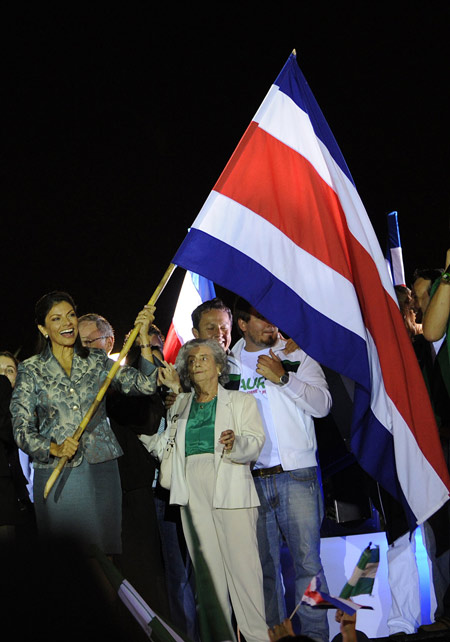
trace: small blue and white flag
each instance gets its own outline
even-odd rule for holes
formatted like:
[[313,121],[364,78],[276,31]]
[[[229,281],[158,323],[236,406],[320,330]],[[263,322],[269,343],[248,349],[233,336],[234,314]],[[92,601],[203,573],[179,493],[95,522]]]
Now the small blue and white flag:
[[399,285],[406,286],[405,278],[402,251],[398,222],[398,214],[396,210],[387,215],[388,239],[386,253],[386,264],[394,286]]

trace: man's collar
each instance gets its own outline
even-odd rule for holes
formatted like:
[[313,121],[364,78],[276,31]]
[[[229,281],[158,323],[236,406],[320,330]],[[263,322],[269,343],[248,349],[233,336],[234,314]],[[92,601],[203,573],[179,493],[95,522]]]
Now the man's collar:
[[[245,349],[245,339],[241,338],[235,343],[230,352],[230,356],[238,360],[242,349]],[[283,350],[285,346],[286,342],[285,340],[278,338],[275,344],[272,348],[274,352]]]

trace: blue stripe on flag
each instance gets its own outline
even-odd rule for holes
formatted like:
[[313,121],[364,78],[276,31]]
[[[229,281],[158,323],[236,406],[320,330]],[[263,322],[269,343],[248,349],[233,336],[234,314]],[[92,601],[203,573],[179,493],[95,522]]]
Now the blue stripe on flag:
[[[250,301],[257,309],[288,335],[298,340],[298,319],[302,322],[301,346],[310,356],[323,364],[339,371],[350,378],[369,386],[370,378],[365,341],[357,335],[326,317],[306,303],[288,286],[260,264],[238,250],[198,229],[193,228],[188,232],[189,243],[183,242],[173,260],[176,265],[187,263],[197,271],[201,271],[207,264],[209,275],[213,281]],[[342,345],[347,346],[347,354],[353,355],[342,364]],[[255,299],[256,288],[260,298]],[[196,252],[192,253],[192,247],[196,247]],[[283,314],[286,310],[290,311],[289,315]]]
[[337,164],[347,177],[354,184],[350,171],[334,136],[308,84],[298,65],[295,54],[291,54],[288,59],[274,84],[279,87],[281,91],[292,99],[298,107],[308,114],[315,133],[316,135],[328,149]]
[[208,301],[215,298],[216,296],[215,290],[213,282],[206,278],[194,272],[190,271],[191,276],[193,284],[199,295],[202,302]]
[[[293,290],[258,263],[229,245],[195,228],[191,229],[172,261],[178,265],[189,264],[190,268],[200,272],[207,264],[209,277],[216,283],[245,298],[262,314],[288,335],[300,343],[305,352],[320,363],[356,381],[352,422],[352,449],[364,469],[393,494],[409,514],[413,517],[399,485],[395,467],[394,445],[392,435],[378,420],[370,408],[370,391],[371,383],[366,342],[359,336],[329,319],[303,301]],[[377,444],[377,449],[367,449],[367,443]],[[343,349],[349,357],[343,364],[342,357]],[[303,330],[299,336],[299,318]],[[261,298],[255,299],[255,289]],[[196,252],[192,253],[192,247],[196,247]],[[291,312],[285,316],[286,309]]]
[[398,215],[396,211],[394,211],[389,213],[387,218],[388,230],[388,242],[389,248],[400,248],[401,246],[399,229],[398,222]]

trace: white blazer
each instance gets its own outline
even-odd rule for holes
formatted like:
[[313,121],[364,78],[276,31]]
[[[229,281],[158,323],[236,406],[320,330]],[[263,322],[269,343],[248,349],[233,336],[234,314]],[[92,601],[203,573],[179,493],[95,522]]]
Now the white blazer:
[[[213,502],[214,508],[231,509],[256,507],[260,504],[251,473],[250,464],[257,460],[265,440],[264,430],[256,401],[252,395],[236,391],[229,391],[219,385],[217,400],[214,443],[215,483]],[[169,411],[165,431],[159,435],[141,435],[140,439],[148,450],[161,460],[168,440],[171,424],[176,420],[177,428],[173,457],[170,496],[170,504],[187,505],[189,498],[189,489],[186,482],[185,471],[185,438],[186,428],[194,392],[178,394],[176,401]],[[219,440],[221,433],[229,428],[235,432],[235,440],[231,451],[224,452]]]

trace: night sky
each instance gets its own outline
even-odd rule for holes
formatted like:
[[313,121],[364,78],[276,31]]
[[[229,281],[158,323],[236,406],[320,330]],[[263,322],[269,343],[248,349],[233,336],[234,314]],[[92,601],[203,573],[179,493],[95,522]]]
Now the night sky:
[[[119,348],[139,309],[147,302],[249,123],[292,50],[296,48],[298,62],[341,148],[383,249],[386,239],[386,213],[398,210],[407,281],[415,267],[442,267],[450,243],[448,178],[449,164],[448,105],[450,9],[443,4],[394,3],[383,9],[383,3],[315,3],[298,1],[278,3],[214,3],[202,7],[197,3],[173,3],[160,10],[155,3],[139,2],[125,9],[92,2],[88,10],[68,7],[13,9],[3,14],[2,128],[4,133],[1,191],[3,279],[0,349],[19,350],[22,360],[34,352],[34,304],[41,295],[53,289],[63,289],[74,295],[80,314],[94,310],[113,322]],[[166,333],[185,270],[177,269],[159,300],[156,322]]]

